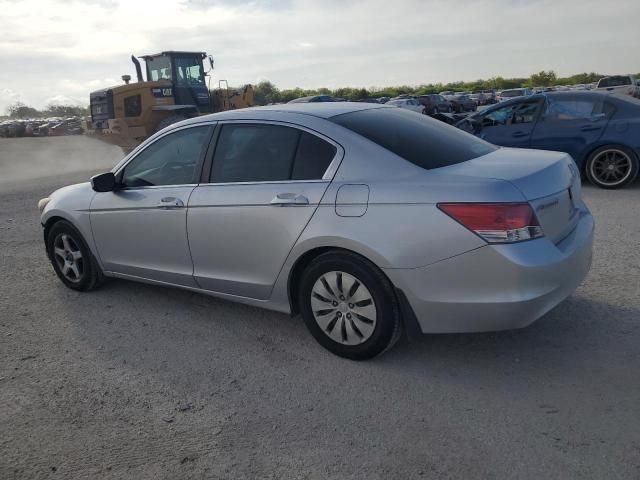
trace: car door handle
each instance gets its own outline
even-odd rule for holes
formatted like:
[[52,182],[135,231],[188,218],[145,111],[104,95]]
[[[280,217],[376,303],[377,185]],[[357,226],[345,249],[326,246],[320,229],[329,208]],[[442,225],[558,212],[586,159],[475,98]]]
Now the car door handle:
[[529,134],[525,132],[519,131],[512,133],[512,137],[518,138],[528,136]]
[[601,126],[589,125],[587,125],[580,128],[581,131],[593,131],[598,130],[602,128]]
[[294,193],[279,193],[271,200],[270,204],[276,206],[285,206],[306,205],[310,204],[308,198],[303,195]]
[[157,205],[157,206],[164,209],[173,209],[180,208],[184,207],[184,203],[181,199],[174,197],[163,197]]

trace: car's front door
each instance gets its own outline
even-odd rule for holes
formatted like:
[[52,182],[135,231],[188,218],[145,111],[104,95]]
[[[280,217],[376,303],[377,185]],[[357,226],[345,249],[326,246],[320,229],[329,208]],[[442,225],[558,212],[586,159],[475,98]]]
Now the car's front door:
[[589,150],[591,145],[599,139],[605,130],[611,113],[607,103],[603,101],[602,96],[575,94],[577,95],[548,96],[543,115],[536,125],[531,141],[531,148],[566,152],[570,154],[576,162],[581,163],[585,154]]
[[161,137],[142,150],[116,174],[120,186],[115,192],[96,193],[91,205],[91,225],[99,256],[106,271],[124,275],[187,286],[197,286],[193,278],[193,266],[189,252],[186,223],[188,202],[199,177],[205,152],[213,129],[213,125],[198,125],[175,130]]
[[311,132],[271,122],[227,122],[219,126],[216,134],[217,140],[208,184],[201,184],[194,191],[189,202],[188,233],[196,280],[202,288],[216,292],[260,299],[267,299],[287,256],[318,206],[329,184],[337,163],[342,156],[342,149],[336,144]]
[[482,114],[477,117],[480,122],[478,136],[490,142],[500,146],[526,148],[530,146],[531,135],[541,109],[541,100],[526,101],[514,102],[507,105],[497,108],[492,109],[486,113]]

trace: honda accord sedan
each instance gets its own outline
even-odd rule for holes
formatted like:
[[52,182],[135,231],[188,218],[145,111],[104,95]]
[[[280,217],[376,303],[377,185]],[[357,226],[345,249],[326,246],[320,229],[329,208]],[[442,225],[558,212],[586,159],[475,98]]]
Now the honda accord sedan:
[[152,136],[108,172],[93,177],[90,182],[65,187],[39,202],[47,254],[60,281],[73,290],[89,291],[111,277],[180,288],[287,313],[300,314],[314,338],[331,352],[352,359],[368,359],[390,348],[402,333],[480,332],[523,327],[538,319],[573,292],[590,269],[594,223],[581,195],[580,175],[568,154],[499,147],[460,130],[411,111],[380,104],[344,103],[293,104],[238,110],[194,118],[173,125]]

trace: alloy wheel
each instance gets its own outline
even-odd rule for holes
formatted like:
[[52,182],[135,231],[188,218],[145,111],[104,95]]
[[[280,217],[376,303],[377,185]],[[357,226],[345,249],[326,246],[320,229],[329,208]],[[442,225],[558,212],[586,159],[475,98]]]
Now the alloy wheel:
[[319,277],[311,290],[311,307],[315,320],[323,332],[335,342],[345,345],[358,345],[368,340],[375,330],[377,319],[377,312],[373,297],[369,290],[359,279],[348,273],[339,271],[330,271]]
[[72,283],[77,283],[82,280],[84,272],[83,258],[82,253],[76,242],[74,241],[73,237],[66,233],[62,233],[55,237],[53,248],[53,252],[55,260],[63,276]]
[[618,149],[608,149],[599,153],[594,157],[589,166],[591,175],[598,183],[607,186],[613,186],[618,185],[626,181],[629,177],[633,169],[633,165],[632,160],[626,152]]

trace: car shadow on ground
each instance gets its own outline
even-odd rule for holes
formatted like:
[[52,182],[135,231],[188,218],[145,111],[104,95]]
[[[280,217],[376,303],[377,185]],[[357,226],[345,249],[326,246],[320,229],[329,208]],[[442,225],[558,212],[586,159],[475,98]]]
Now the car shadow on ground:
[[211,356],[214,351],[219,365],[225,365],[237,358],[238,349],[281,368],[296,368],[296,364],[325,363],[330,368],[377,370],[425,377],[435,372],[464,372],[464,376],[477,372],[483,375],[525,371],[530,375],[547,374],[551,365],[556,372],[572,372],[570,366],[586,359],[607,355],[616,356],[618,351],[634,351],[633,344],[640,336],[640,309],[622,308],[575,294],[532,325],[523,329],[490,333],[425,335],[411,340],[403,339],[390,351],[368,362],[353,362],[333,356],[317,344],[308,332],[300,317],[294,317],[186,291],[117,280],[110,282],[101,289],[89,295],[77,294],[77,301],[90,303],[94,309],[107,313],[94,318],[78,317],[74,322],[79,335],[102,351],[110,351],[115,358],[138,358],[144,364],[144,356],[154,363],[161,355],[166,358],[181,357],[181,361],[191,364],[193,374],[200,370],[203,375],[214,363]]
[[488,333],[427,335],[409,340],[404,339],[401,344],[376,361],[388,369],[417,372],[440,367],[445,367],[483,372],[506,372],[515,370],[533,375],[540,373],[548,374],[549,369],[566,374],[572,371],[572,367],[582,368],[587,363],[602,356],[618,357],[622,351],[634,350],[633,346],[640,337],[640,310],[633,308],[625,308],[577,295],[573,295],[530,326],[521,329]]

